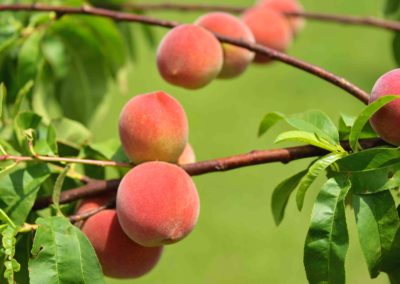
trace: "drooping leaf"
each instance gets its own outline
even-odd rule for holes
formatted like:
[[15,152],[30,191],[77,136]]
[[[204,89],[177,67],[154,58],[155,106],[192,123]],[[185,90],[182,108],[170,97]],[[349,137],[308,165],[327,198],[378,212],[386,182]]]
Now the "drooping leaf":
[[388,272],[395,271],[400,266],[400,260],[398,256],[400,252],[400,235],[399,237],[400,222],[395,203],[391,194],[389,191],[383,191],[375,194],[363,195],[354,194],[352,199],[356,218],[359,238],[360,243],[372,278],[377,277],[380,271]]
[[306,270],[308,281],[312,284],[316,283],[345,284],[345,259],[348,247],[348,234],[346,222],[344,199],[350,187],[349,181],[342,177],[330,178],[323,186],[314,205],[311,220],[311,224],[306,239],[304,251],[304,263]]
[[79,229],[74,226],[64,217],[52,217],[48,218],[39,218],[37,221],[39,227],[36,233],[32,249],[32,257],[29,262],[29,268],[31,284],[56,283],[80,283],[89,284],[104,283],[103,275],[94,250],[87,239]]
[[258,132],[258,136],[262,136],[264,134],[273,126],[278,122],[285,118],[286,116],[283,114],[279,112],[269,112],[271,113],[267,113],[263,118],[260,124]]
[[58,215],[62,217],[62,213],[60,207],[60,196],[62,189],[63,184],[68,172],[70,169],[70,165],[67,165],[60,174],[57,178],[56,181],[54,185],[52,197],[53,205],[56,210]]
[[1,190],[0,199],[0,207],[8,214],[15,224],[22,225],[25,221],[32,208],[41,184],[49,177],[50,171],[46,165],[42,164],[36,164],[24,169],[18,170],[10,174],[0,178],[0,186]]
[[2,247],[4,248],[5,256],[4,266],[5,266],[4,274],[4,278],[7,279],[7,280],[9,284],[13,284],[15,283],[14,278],[14,273],[19,271],[20,269],[20,265],[14,257],[15,256],[16,238],[17,231],[15,227],[9,226],[8,225],[6,229],[2,231]]
[[276,225],[279,225],[283,219],[285,210],[290,196],[292,192],[296,189],[299,183],[302,178],[307,172],[307,170],[298,173],[286,179],[280,183],[278,185],[274,190],[272,195],[271,206],[274,219]]
[[306,175],[300,180],[296,196],[296,200],[297,206],[300,211],[302,210],[306,193],[308,189],[318,176],[327,169],[327,168],[338,160],[346,156],[346,153],[331,153],[314,162],[309,168]]
[[278,136],[274,142],[274,143],[291,142],[297,142],[306,143],[326,150],[332,152],[344,152],[343,148],[339,145],[333,145],[325,141],[318,139],[318,137],[314,134],[308,132],[302,131],[289,131],[282,133]]
[[360,114],[356,119],[349,135],[349,144],[353,151],[357,151],[358,141],[363,129],[367,123],[368,121],[373,115],[376,112],[381,108],[392,101],[400,98],[400,96],[383,96],[367,106]]

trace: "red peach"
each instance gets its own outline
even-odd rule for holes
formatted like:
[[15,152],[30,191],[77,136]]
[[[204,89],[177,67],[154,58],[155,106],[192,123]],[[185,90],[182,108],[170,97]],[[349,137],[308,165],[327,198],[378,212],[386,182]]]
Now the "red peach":
[[191,145],[188,143],[185,148],[178,160],[178,164],[181,165],[185,164],[194,163],[196,160],[195,154],[193,149]]
[[[387,142],[400,147],[400,99],[396,99],[383,107],[371,117],[370,122],[374,130],[378,133],[381,138]],[[370,96],[369,103],[371,103],[383,96],[390,95],[400,95],[400,69],[395,69],[386,73],[378,79],[373,88]]]
[[150,93],[137,96],[128,101],[122,110],[119,121],[119,129],[120,139],[126,154],[134,163],[138,164],[146,161],[157,160],[172,162],[176,162],[183,150],[188,140],[188,121],[184,110],[178,101],[164,92],[158,91],[159,92]]
[[[254,36],[258,44],[283,52],[286,50],[291,43],[292,39],[292,35],[290,27],[287,20],[280,14],[272,9],[262,8],[252,8],[244,12],[242,16],[244,23],[248,25]],[[257,54],[254,61],[257,63],[266,63],[272,61],[269,57]]]
[[82,230],[88,238],[94,248],[105,275],[114,278],[137,278],[149,272],[156,265],[160,258],[163,248],[161,247],[154,247],[150,248],[139,245],[126,236],[121,227],[118,221],[117,215],[115,210],[104,210],[89,218],[83,225]]
[[119,221],[124,232],[134,241],[144,246],[158,246],[173,243],[179,241],[190,233],[194,227],[197,221],[199,213],[199,197],[195,186],[191,178],[183,169],[176,165],[163,162],[147,162],[135,167],[124,176],[118,188],[116,205]]
[[174,28],[168,32],[160,44],[157,53],[157,63],[159,72],[164,79],[171,84],[190,89],[198,89],[208,84],[220,73],[223,63],[223,54],[221,45],[214,35],[205,29],[196,25],[190,24],[185,24]]
[[[202,16],[194,23],[201,26],[214,33],[253,43],[255,42],[254,36],[246,25],[241,20],[234,16],[227,13],[219,12],[212,12]],[[224,60],[221,72],[218,76],[220,78],[231,78],[236,77],[243,73],[247,67],[252,61],[254,58],[254,53],[246,49],[223,43],[222,43]]]
[[[304,9],[300,2],[296,0],[259,0],[257,4],[259,7],[268,8],[272,9],[280,13],[302,12],[305,10]],[[292,17],[288,19],[292,29],[292,33],[296,34],[304,27],[305,23],[304,19],[300,17]]]

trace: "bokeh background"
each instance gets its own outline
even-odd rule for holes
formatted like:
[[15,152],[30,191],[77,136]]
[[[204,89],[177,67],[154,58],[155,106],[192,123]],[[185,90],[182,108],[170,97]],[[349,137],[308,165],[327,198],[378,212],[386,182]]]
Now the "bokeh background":
[[[194,231],[183,241],[166,247],[160,263],[151,273],[139,279],[126,281],[108,280],[108,284],[127,283],[145,284],[150,283],[192,283],[244,284],[251,283],[307,283],[303,262],[303,245],[307,231],[312,205],[323,178],[312,186],[303,212],[298,212],[293,201],[289,202],[283,223],[278,227],[274,224],[270,207],[272,189],[283,179],[305,167],[308,159],[287,164],[271,164],[249,167],[223,173],[208,174],[194,178],[201,198],[201,211],[199,221]],[[117,121],[122,106],[131,96],[157,90],[164,90],[177,98],[185,108],[190,122],[190,139],[199,160],[203,160],[285,145],[275,146],[272,142],[278,133],[286,129],[286,125],[280,124],[264,137],[257,138],[257,130],[260,120],[266,112],[279,111],[289,114],[312,109],[321,109],[337,121],[340,113],[355,115],[364,107],[361,103],[340,89],[306,73],[277,62],[267,66],[253,66],[240,78],[225,81],[219,80],[200,90],[190,91],[168,85],[158,75],[155,62],[155,50],[145,43],[145,38],[138,33],[136,45],[138,58],[125,75],[127,87],[124,92],[114,85],[111,112],[93,125],[97,141],[117,136]],[[312,21],[308,21],[306,27],[289,50],[289,54],[320,66],[346,78],[369,91],[377,78],[385,72],[396,67],[391,52],[392,33],[378,29]],[[357,239],[353,212],[348,208],[347,213],[350,232],[350,246],[346,263],[348,284],[389,283],[384,274],[371,281]],[[324,1],[302,0],[306,10],[341,14],[381,16],[383,1],[379,0],[350,1],[346,0]],[[153,12],[150,14],[160,18],[191,22],[201,13]],[[182,2],[242,5],[252,5],[254,1],[244,0],[186,0]],[[152,28],[159,41],[166,31],[160,28]]]

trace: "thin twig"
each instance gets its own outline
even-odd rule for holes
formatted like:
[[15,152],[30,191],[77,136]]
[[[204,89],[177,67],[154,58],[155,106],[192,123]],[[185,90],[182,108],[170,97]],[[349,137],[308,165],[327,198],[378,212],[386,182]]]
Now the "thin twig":
[[86,211],[85,212],[74,215],[68,216],[69,220],[73,223],[75,223],[87,220],[87,219],[96,214],[102,211],[107,209],[114,208],[115,206],[115,200],[113,200],[109,202],[94,209]]
[[89,159],[71,158],[67,157],[45,156],[38,155],[32,156],[25,156],[5,155],[0,155],[0,161],[12,160],[16,162],[34,162],[41,161],[48,162],[71,163],[75,163],[91,165],[99,166],[104,167],[133,167],[130,163],[111,161],[95,160]]
[[[273,49],[256,44],[216,34],[215,35],[220,41],[244,48],[249,50],[295,67],[314,75],[344,90],[366,104],[368,103],[369,94],[357,86],[348,81],[344,78],[338,76],[317,66],[295,58]],[[173,21],[162,20],[146,16],[127,13],[87,6],[77,7],[51,6],[40,4],[11,4],[9,5],[0,5],[0,11],[40,11],[55,12],[59,16],[67,14],[78,14],[105,17],[116,21],[135,22],[167,28],[172,28],[178,26],[180,23]]]
[[[338,23],[341,24],[345,24],[367,26],[385,29],[398,32],[400,31],[400,23],[396,21],[386,20],[373,17],[368,17],[345,15],[311,12],[292,12],[290,13],[285,13],[286,16],[295,17],[301,17],[309,20],[313,20]],[[124,3],[121,7],[135,11],[149,11],[166,10],[189,11],[220,11],[232,13],[241,13],[250,7],[227,5],[195,4],[176,3]]]
[[[213,172],[221,172],[254,165],[264,164],[277,162],[288,163],[293,160],[324,155],[328,151],[312,146],[299,146],[279,149],[253,151],[249,153],[241,154],[228,157],[199,162],[190,164],[182,165],[183,169],[192,176],[200,175]],[[60,198],[60,203],[66,203],[80,199],[95,196],[107,192],[117,191],[121,179],[115,179],[106,181],[100,180],[94,180],[83,186],[73,189],[67,190],[62,192]],[[386,145],[385,142],[379,139],[366,139],[358,141],[364,149],[371,148],[382,145]],[[45,197],[39,199],[35,202],[34,209],[41,209],[47,207],[51,202],[51,197]],[[345,149],[349,149],[349,143],[346,141],[341,144]]]

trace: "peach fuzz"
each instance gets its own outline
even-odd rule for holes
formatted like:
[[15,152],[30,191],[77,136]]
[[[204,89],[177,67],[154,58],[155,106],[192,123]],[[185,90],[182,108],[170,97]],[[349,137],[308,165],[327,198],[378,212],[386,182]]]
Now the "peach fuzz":
[[82,230],[89,240],[94,248],[102,268],[104,275],[114,278],[137,278],[149,272],[158,262],[161,256],[163,247],[156,247],[150,248],[141,246],[133,241],[125,235],[118,221],[116,211],[108,209],[100,212],[89,218],[83,225]]
[[174,85],[183,87],[189,89],[197,89],[205,86],[218,76],[223,65],[223,53],[221,45],[214,35],[202,27],[192,24],[185,24],[174,28],[168,32],[159,45],[157,53],[157,64],[160,75],[168,82]]
[[119,121],[119,132],[122,145],[125,152],[132,162],[138,164],[146,161],[157,160],[175,163],[183,151],[188,139],[188,121],[184,110],[178,101],[164,92],[158,91],[159,92],[150,93],[137,96],[128,101],[122,110]]
[[[253,43],[255,42],[254,36],[247,26],[242,21],[236,17],[227,13],[219,12],[211,12],[213,13],[208,13],[200,17],[195,23],[196,24],[201,26],[214,33]],[[221,78],[231,78],[236,77],[243,73],[247,67],[252,61],[254,58],[254,53],[246,49],[223,43],[222,45],[223,49],[224,63],[221,71],[218,77]]]
[[[381,138],[387,142],[400,147],[400,99],[396,99],[383,107],[379,110],[371,117],[370,122],[374,130],[378,133]],[[400,95],[400,69],[395,69],[386,73],[378,79],[373,88],[370,96],[369,103],[371,103],[383,96],[390,95]]]
[[117,196],[117,208],[118,218],[122,228],[127,235],[133,240],[141,245],[150,247],[173,243],[182,239],[190,233],[194,227],[197,221],[199,213],[199,197],[195,186],[191,178],[183,169],[176,165],[163,162],[147,162],[135,167],[124,176],[119,186]]
[[[272,9],[280,13],[302,12],[305,10],[304,9],[300,2],[296,0],[260,0],[257,4],[259,7],[268,8]],[[289,17],[288,20],[292,29],[292,33],[296,34],[301,31],[304,27],[305,23],[304,19],[300,17]]]
[[[252,8],[242,13],[242,18],[245,24],[249,27],[253,34],[257,43],[264,46],[283,52],[288,48],[292,41],[292,35],[289,23],[282,15],[272,9],[262,8]],[[259,63],[266,63],[272,61],[269,57],[256,54],[254,62]]]
[[196,157],[193,149],[191,145],[188,143],[185,148],[178,160],[178,164],[181,165],[192,163],[196,162]]

